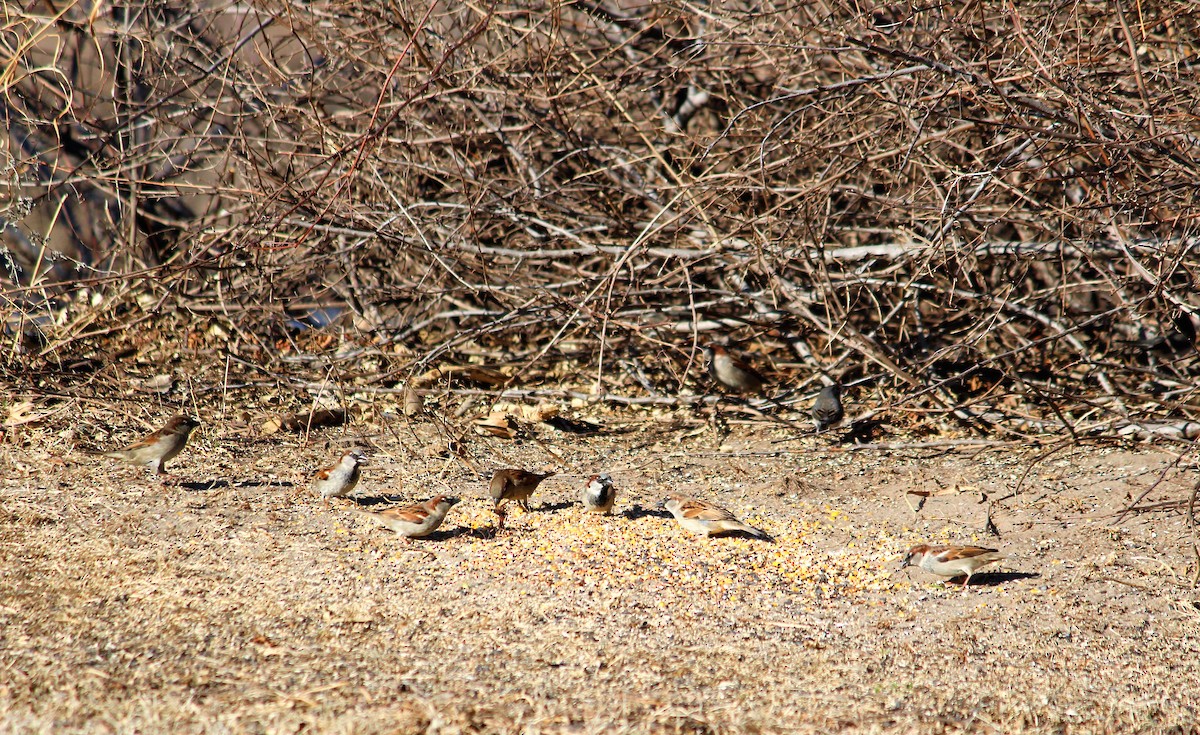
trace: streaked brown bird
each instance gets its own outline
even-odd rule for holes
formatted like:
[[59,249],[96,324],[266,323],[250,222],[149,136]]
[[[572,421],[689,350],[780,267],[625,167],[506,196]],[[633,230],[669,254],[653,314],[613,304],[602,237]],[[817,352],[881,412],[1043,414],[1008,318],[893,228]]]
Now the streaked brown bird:
[[916,566],[930,573],[947,578],[953,578],[966,575],[963,585],[964,594],[974,573],[982,567],[1002,560],[1004,556],[995,549],[973,546],[937,545],[921,544],[913,547],[909,550],[900,568],[902,570],[910,566]]
[[121,460],[131,465],[149,467],[154,474],[161,476],[166,474],[165,469],[166,462],[178,455],[184,448],[192,431],[200,425],[197,419],[183,415],[175,415],[163,427],[153,432],[137,442],[119,450],[107,451],[90,451],[89,453]]
[[494,472],[490,482],[490,494],[495,502],[494,510],[498,517],[498,530],[503,530],[507,513],[504,509],[504,505],[511,501],[516,501],[523,510],[530,511],[528,500],[534,491],[542,481],[557,473],[551,472],[542,474],[530,472],[522,469],[499,469]]
[[758,394],[762,392],[765,381],[762,375],[745,361],[730,354],[726,348],[717,344],[709,344],[704,347],[704,352],[709,362],[708,366],[710,374],[717,383],[728,390],[740,393]]
[[451,507],[459,502],[458,498],[439,495],[424,502],[397,508],[392,508],[381,511],[372,511],[353,508],[356,512],[375,521],[383,526],[392,530],[409,544],[412,538],[420,538],[430,535],[439,528]]
[[731,532],[743,533],[766,540],[772,540],[767,533],[742,522],[732,513],[726,509],[708,502],[679,495],[673,495],[664,499],[659,505],[672,514],[681,527],[694,534],[709,537]]

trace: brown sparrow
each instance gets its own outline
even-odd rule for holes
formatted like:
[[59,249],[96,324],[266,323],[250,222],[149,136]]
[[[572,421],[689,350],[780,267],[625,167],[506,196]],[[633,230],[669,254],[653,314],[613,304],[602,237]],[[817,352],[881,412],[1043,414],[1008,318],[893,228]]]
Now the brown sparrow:
[[439,528],[446,516],[448,511],[460,499],[439,495],[429,500],[418,504],[375,512],[353,507],[356,512],[372,519],[393,531],[404,539],[406,543],[411,543],[411,538],[419,538],[427,536]]
[[844,416],[844,410],[841,400],[841,386],[835,383],[822,388],[813,404],[811,413],[817,433],[821,432],[840,423]]
[[121,460],[131,465],[150,467],[155,475],[165,475],[165,463],[179,454],[185,446],[192,431],[199,426],[199,421],[191,416],[175,415],[161,428],[148,435],[139,441],[120,450],[92,452],[90,453]]
[[361,476],[360,466],[366,462],[366,457],[360,449],[352,449],[347,451],[333,464],[320,470],[315,474],[312,484],[313,491],[326,499],[333,497],[343,498],[348,496],[353,490],[359,481]]
[[502,507],[510,500],[515,500],[523,510],[529,511],[528,499],[542,481],[554,475],[554,472],[542,474],[534,473],[519,469],[499,469],[494,472],[490,482],[490,494],[495,502],[494,510],[498,517],[498,530],[503,530],[506,513]]
[[762,539],[771,540],[769,535],[740,521],[728,510],[707,502],[678,495],[672,495],[662,501],[659,505],[672,513],[678,523],[686,530],[698,535],[710,537],[714,535],[730,532],[742,532]]
[[982,567],[997,562],[1004,558],[997,550],[983,547],[921,544],[910,548],[900,568],[902,570],[910,566],[917,566],[926,571],[942,577],[951,578],[967,575],[963,585],[964,593],[973,573]]
[[611,477],[606,472],[590,477],[588,485],[582,491],[581,499],[586,512],[602,514],[611,514],[615,500],[616,494]]
[[704,352],[709,362],[709,372],[713,379],[724,388],[741,393],[761,394],[764,381],[762,375],[744,361],[731,355],[725,348],[717,344],[709,344],[704,347]]

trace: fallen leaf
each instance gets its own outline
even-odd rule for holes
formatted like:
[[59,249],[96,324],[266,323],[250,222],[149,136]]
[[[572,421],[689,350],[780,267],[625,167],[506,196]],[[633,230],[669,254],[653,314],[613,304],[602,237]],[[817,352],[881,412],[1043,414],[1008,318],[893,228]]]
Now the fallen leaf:
[[301,432],[311,429],[339,426],[346,422],[346,412],[342,409],[336,408],[334,409],[319,409],[309,412],[298,412],[283,419],[282,426],[290,431]]

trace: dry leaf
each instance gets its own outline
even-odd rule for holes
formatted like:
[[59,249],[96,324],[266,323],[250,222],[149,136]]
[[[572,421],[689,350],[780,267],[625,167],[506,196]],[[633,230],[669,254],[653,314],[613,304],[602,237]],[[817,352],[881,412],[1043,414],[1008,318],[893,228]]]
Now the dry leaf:
[[142,391],[163,394],[170,392],[174,383],[172,376],[168,374],[158,374],[140,383],[136,387]]
[[415,385],[429,385],[443,379],[456,380],[476,383],[491,387],[506,383],[510,378],[498,370],[470,365],[463,366],[444,366],[430,370],[415,379]]
[[311,412],[298,412],[283,419],[282,426],[290,431],[301,432],[311,429],[339,426],[346,422],[346,412],[342,409],[336,408],[334,409],[318,409]]
[[512,439],[516,437],[515,425],[511,418],[507,415],[502,413],[494,413],[485,418],[476,419],[474,423],[477,432],[483,435],[487,435],[496,436],[501,438]]
[[403,413],[407,416],[411,417],[419,414],[424,410],[424,399],[420,392],[410,384],[405,389],[403,393]]
[[553,417],[557,416],[560,411],[560,407],[556,404],[548,402],[542,402],[535,406],[522,406],[520,410],[525,419],[532,422],[544,422]]
[[450,439],[443,442],[434,443],[424,446],[423,453],[426,457],[435,458],[446,458],[452,456],[464,456],[464,447],[458,440]]
[[32,422],[38,420],[42,416],[31,414],[35,404],[29,401],[21,401],[15,403],[9,407],[8,416],[4,422],[4,426],[16,426]]

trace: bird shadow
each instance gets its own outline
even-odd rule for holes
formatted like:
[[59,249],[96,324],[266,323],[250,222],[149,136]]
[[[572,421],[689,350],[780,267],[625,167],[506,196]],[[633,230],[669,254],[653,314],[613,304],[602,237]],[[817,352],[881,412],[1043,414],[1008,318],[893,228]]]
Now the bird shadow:
[[647,508],[638,504],[624,510],[616,515],[629,520],[636,520],[647,517],[666,519],[674,518],[671,514],[665,510],[651,507]]
[[472,537],[476,536],[475,531],[480,530],[460,526],[452,529],[443,530],[439,530],[425,536],[419,540],[440,541],[445,541],[457,538],[466,537]]
[[746,531],[738,530],[728,530],[710,534],[710,538],[742,538],[752,540],[762,541],[770,543],[775,543],[775,538],[769,535],[761,536]]
[[575,419],[570,419],[560,416],[553,416],[546,419],[544,423],[562,432],[583,436],[598,434],[602,432],[608,433],[603,426],[587,421]]
[[255,479],[232,482],[224,479],[213,479],[202,481],[182,481],[175,484],[180,488],[191,491],[205,491],[228,488],[260,488],[264,487],[287,488],[296,486],[293,482],[284,480],[261,480]]
[[378,494],[380,495],[356,496],[347,498],[360,507],[368,508],[383,504],[390,504],[399,502],[402,500],[399,495],[391,494]]
[[570,501],[560,501],[555,503],[546,502],[537,507],[538,512],[556,511],[563,510],[572,506],[574,503]]
[[511,526],[501,530],[497,526],[492,526],[469,528],[463,527],[456,536],[488,541],[494,540],[508,536],[514,536],[532,533],[531,529],[526,529]]
[[[834,439],[836,443],[843,445],[868,444],[878,440],[884,433],[882,420],[874,419],[866,419],[853,422],[841,436]],[[832,434],[832,429],[826,431]]]
[[[1040,573],[1010,572],[980,572],[973,575],[970,579],[970,587],[992,587],[1008,582],[1027,579],[1040,578]],[[948,583],[965,584],[965,575],[961,575],[947,580]]]

